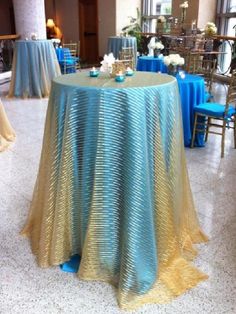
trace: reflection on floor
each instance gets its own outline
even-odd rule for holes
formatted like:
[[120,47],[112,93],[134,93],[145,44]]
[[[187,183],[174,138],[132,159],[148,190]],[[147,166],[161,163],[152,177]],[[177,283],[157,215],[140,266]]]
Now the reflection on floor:
[[[28,241],[18,234],[25,221],[31,198],[39,161],[47,103],[47,99],[40,100],[36,99],[26,100],[19,99],[11,100],[4,97],[7,90],[7,85],[1,87],[1,97],[10,120],[17,134],[17,140],[8,151],[0,154],[0,309],[0,313],[35,313],[40,314],[45,313],[114,314],[123,313],[117,306],[114,289],[105,283],[80,281],[75,275],[62,272],[59,267],[44,269],[38,268],[32,255]],[[227,314],[236,313],[236,191],[236,152],[233,148],[233,135],[231,129],[227,133],[225,159],[220,159],[220,137],[209,135],[209,140],[205,148],[186,149],[186,153],[191,184],[196,205],[203,230],[208,234],[211,240],[208,245],[199,245],[199,256],[195,262],[198,267],[209,275],[209,279],[167,305],[151,305],[145,306],[135,313],[159,314],[164,313],[191,314],[202,313]],[[224,86],[218,85],[214,87],[218,98],[225,93]]]

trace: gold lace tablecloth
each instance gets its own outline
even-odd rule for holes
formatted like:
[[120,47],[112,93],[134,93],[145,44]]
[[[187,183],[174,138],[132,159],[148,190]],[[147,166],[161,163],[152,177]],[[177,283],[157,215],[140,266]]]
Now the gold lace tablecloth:
[[40,166],[27,222],[22,233],[29,236],[33,252],[36,256],[38,264],[43,268],[67,262],[74,254],[80,254],[81,260],[78,275],[80,279],[107,281],[117,287],[117,296],[120,307],[127,309],[134,309],[146,303],[158,303],[167,302],[208,277],[193,266],[190,261],[196,254],[193,243],[205,242],[207,239],[200,229],[193,202],[186,165],[183,141],[182,119],[179,93],[177,80],[169,75],[143,72],[136,72],[134,76],[126,79],[124,83],[117,83],[105,74],[93,79],[86,73],[64,75],[53,80],[47,114]]
[[3,151],[9,146],[12,141],[14,141],[16,136],[14,131],[8,119],[2,103],[0,99],[0,152]]

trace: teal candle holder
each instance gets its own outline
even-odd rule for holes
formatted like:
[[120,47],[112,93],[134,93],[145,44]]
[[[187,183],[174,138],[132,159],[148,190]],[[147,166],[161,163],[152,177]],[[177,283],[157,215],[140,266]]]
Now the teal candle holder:
[[90,70],[89,74],[91,78],[92,77],[98,77],[99,73],[99,71],[95,70]]
[[115,78],[115,81],[118,82],[124,82],[125,78],[125,77],[126,76],[122,75],[117,74]]

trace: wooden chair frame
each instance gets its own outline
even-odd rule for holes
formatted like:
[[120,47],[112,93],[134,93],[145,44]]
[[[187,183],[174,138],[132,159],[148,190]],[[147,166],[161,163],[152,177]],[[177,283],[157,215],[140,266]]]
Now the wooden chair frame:
[[[70,53],[68,54],[64,53],[64,57],[65,61],[64,64],[63,69],[64,74],[68,72],[66,71],[69,69],[75,68],[75,70],[81,70],[81,66],[79,58],[80,50],[80,42],[76,43],[69,42],[71,43],[65,43],[63,44],[63,48],[68,48]],[[66,61],[68,59],[70,59],[73,58],[76,60],[74,64],[68,64]]]
[[[223,118],[219,118],[214,116],[207,116],[204,114],[199,113],[195,112],[193,132],[191,144],[191,148],[193,148],[195,139],[195,134],[198,133],[206,133],[205,136],[205,141],[207,141],[209,133],[213,134],[220,135],[222,136],[221,143],[221,158],[225,157],[224,156],[225,140],[225,134],[226,128],[230,128],[234,129],[234,147],[236,150],[236,114],[234,114],[231,118],[230,116],[230,120],[226,118],[228,114],[229,106],[234,104],[235,107],[236,99],[236,69],[232,74],[232,75],[227,95],[225,107],[224,116]],[[204,122],[198,122],[197,120],[199,116],[202,116],[206,118]],[[222,132],[218,132],[210,130],[211,127],[220,128]],[[216,123],[211,121],[214,120],[221,122],[220,123]],[[234,126],[232,126],[228,123],[232,122]],[[202,128],[198,128],[198,126],[201,126]]]

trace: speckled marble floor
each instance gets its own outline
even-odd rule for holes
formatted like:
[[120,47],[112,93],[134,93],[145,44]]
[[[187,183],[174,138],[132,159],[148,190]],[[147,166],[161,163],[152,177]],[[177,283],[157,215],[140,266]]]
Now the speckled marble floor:
[[[58,267],[47,269],[38,268],[31,252],[28,240],[20,236],[19,232],[25,222],[31,198],[39,161],[47,103],[47,99],[41,100],[10,100],[5,98],[8,86],[0,86],[1,97],[10,120],[17,133],[17,139],[10,149],[0,154],[0,310],[0,314],[63,313],[94,314],[111,314],[126,313],[119,310],[116,300],[114,289],[106,283],[80,281],[75,275],[62,272]],[[236,156],[236,152],[233,148],[233,142],[232,131],[227,131],[225,158],[220,159],[220,137],[210,135],[209,140],[205,148],[186,149],[187,161],[192,189],[202,228],[210,237],[209,245],[199,245],[199,256],[194,263],[209,275],[209,279],[167,305],[148,305],[133,313],[160,314],[164,313],[193,314],[199,313],[209,314],[236,313]],[[225,94],[224,86],[218,85],[214,88],[218,98]]]

